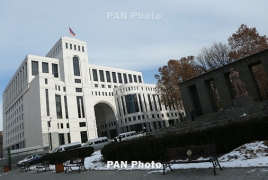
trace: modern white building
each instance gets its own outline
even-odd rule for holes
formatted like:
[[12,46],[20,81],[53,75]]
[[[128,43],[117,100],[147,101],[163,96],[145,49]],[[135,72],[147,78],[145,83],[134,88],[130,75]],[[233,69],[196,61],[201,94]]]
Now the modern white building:
[[50,150],[62,144],[73,142],[85,142],[90,139],[105,136],[112,138],[120,133],[134,130],[141,131],[145,126],[147,131],[154,130],[168,126],[174,122],[178,117],[177,110],[173,107],[170,108],[160,103],[160,97],[155,91],[155,85],[149,84],[144,84],[141,72],[132,71],[89,64],[88,61],[87,46],[85,42],[69,37],[61,37],[48,53],[45,57],[32,55],[27,55],[4,90],[3,95],[3,149],[11,148],[12,150],[40,145],[43,147],[49,147]]

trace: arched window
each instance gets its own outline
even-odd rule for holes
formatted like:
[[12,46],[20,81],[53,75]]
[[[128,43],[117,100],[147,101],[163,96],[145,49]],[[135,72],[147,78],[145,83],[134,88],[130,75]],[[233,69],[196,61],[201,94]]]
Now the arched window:
[[80,74],[79,61],[77,57],[73,57],[73,64],[74,76],[80,76]]

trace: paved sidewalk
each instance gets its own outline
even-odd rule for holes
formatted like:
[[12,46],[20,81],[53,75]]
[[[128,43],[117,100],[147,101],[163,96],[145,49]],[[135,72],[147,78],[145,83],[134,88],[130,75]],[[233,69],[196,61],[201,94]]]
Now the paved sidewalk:
[[213,169],[193,169],[168,171],[166,175],[162,175],[162,170],[150,170],[146,171],[134,170],[129,170],[103,171],[93,170],[83,171],[79,173],[76,171],[57,173],[54,171],[42,172],[30,171],[24,172],[20,172],[20,169],[15,169],[11,171],[7,172],[1,172],[0,179],[17,180],[73,180],[77,179],[82,180],[131,180],[146,179],[156,180],[169,179],[192,180],[254,180],[261,180],[268,179],[268,168],[257,168],[254,167],[250,168],[228,168],[221,171],[217,168],[217,174],[215,177],[213,174]]

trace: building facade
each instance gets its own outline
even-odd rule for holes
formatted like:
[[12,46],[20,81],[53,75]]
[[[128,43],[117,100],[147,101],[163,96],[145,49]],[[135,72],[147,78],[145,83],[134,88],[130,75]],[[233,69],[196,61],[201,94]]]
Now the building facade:
[[173,123],[178,117],[177,110],[173,107],[170,108],[160,103],[160,97],[155,91],[155,85],[149,84],[144,84],[141,72],[132,71],[89,64],[86,43],[77,39],[62,36],[47,54],[45,57],[32,55],[27,55],[3,92],[3,149],[11,148],[11,150],[40,145],[52,149],[62,144],[74,142],[79,142],[83,143],[88,140],[102,136],[106,136],[112,138],[120,133],[133,130],[140,131],[146,126],[146,130],[154,130],[168,126]]

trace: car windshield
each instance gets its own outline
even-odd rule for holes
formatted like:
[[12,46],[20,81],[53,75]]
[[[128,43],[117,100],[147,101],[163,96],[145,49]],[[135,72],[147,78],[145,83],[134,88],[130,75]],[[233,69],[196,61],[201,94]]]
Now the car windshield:
[[53,153],[57,152],[59,148],[55,148],[52,152]]

